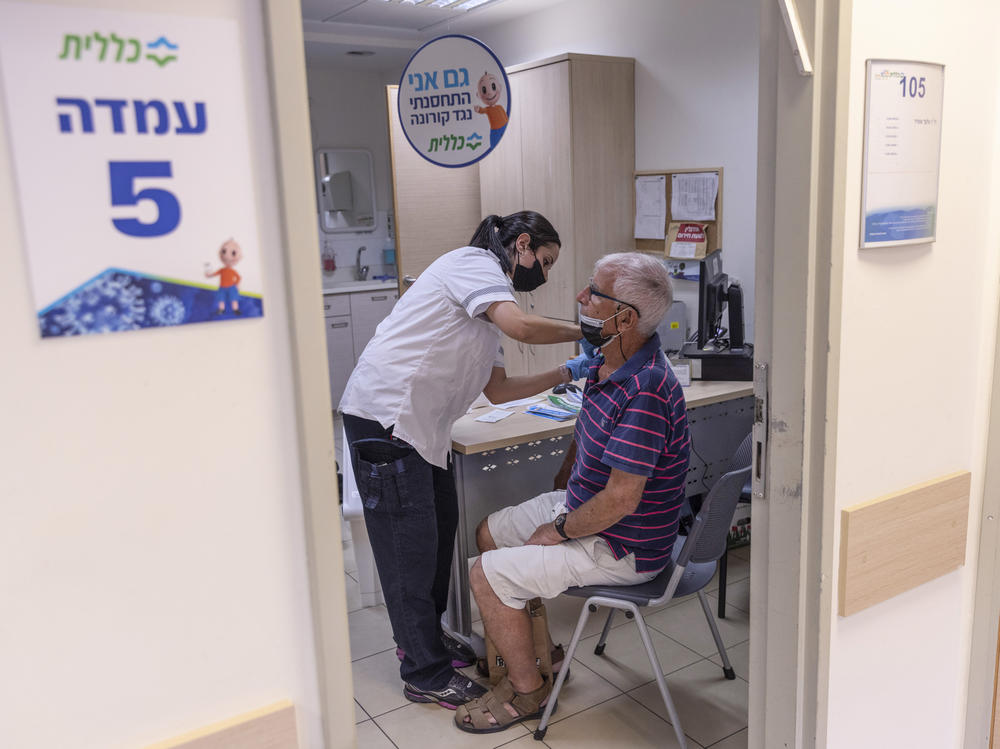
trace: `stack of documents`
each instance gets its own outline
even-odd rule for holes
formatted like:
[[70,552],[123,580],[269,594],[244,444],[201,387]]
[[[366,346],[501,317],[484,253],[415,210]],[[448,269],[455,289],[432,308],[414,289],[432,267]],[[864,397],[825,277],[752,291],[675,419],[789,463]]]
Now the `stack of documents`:
[[526,409],[526,413],[531,413],[540,416],[558,421],[563,421],[571,419],[575,417],[576,413],[572,411],[538,404],[530,406]]

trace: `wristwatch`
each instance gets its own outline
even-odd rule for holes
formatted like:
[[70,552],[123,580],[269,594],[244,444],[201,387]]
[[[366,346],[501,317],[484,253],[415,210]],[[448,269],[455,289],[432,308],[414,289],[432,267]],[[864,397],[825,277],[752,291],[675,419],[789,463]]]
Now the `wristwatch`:
[[565,540],[570,540],[570,538],[565,531],[564,527],[567,517],[567,513],[564,512],[558,515],[553,522],[554,527],[558,534]]

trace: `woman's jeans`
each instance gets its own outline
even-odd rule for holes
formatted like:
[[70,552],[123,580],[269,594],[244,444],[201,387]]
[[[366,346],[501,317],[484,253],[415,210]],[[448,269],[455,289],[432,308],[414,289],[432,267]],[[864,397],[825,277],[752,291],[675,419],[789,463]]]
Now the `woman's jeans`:
[[344,426],[351,453],[358,490],[364,505],[364,517],[395,640],[406,655],[400,666],[400,678],[416,687],[426,690],[443,689],[453,675],[450,656],[442,644],[440,618],[446,608],[458,517],[457,495],[452,467],[442,469],[428,463],[407,443],[392,437],[378,422],[345,414]]

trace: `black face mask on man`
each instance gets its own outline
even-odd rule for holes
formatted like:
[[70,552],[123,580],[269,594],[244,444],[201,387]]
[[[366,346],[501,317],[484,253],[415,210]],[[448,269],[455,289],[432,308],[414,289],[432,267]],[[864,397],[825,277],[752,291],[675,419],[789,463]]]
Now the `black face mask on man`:
[[529,292],[534,290],[545,283],[546,279],[540,262],[536,257],[534,264],[529,268],[522,265],[519,262],[515,264],[512,278],[512,283],[515,290],[521,292]]
[[625,310],[620,309],[613,315],[603,320],[586,316],[579,312],[580,327],[581,332],[585,340],[596,348],[600,349],[612,340],[620,335],[620,331],[613,335],[607,336],[603,335],[602,331],[605,323]]

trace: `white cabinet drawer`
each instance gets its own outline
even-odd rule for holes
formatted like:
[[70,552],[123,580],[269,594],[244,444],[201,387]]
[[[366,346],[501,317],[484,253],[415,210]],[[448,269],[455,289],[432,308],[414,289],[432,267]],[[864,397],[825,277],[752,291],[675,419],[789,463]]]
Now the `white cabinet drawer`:
[[332,409],[336,409],[344,391],[348,379],[354,367],[355,361],[351,317],[347,315],[325,317],[326,339]]
[[351,315],[350,301],[347,294],[325,294],[323,297],[323,304],[324,316],[328,317],[336,315]]
[[398,297],[398,292],[393,289],[350,293],[350,311],[353,330],[355,357],[359,357],[367,344],[374,335],[378,325],[391,311]]

